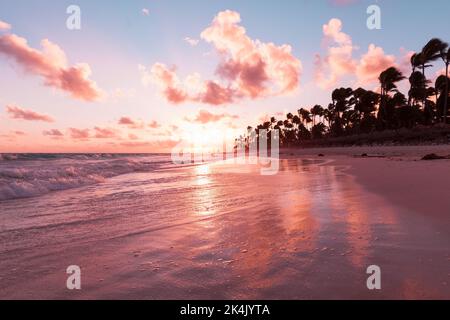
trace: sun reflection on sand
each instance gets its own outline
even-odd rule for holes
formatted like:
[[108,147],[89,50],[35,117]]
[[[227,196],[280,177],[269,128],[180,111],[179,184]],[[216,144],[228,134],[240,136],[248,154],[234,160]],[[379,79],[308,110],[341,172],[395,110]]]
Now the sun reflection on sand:
[[[195,208],[195,214],[202,216],[211,216],[215,214],[215,198],[217,190],[211,186],[212,181],[211,178],[211,169],[209,164],[203,164],[194,167],[194,192],[193,196]],[[202,223],[206,223],[203,220]]]
[[207,164],[203,164],[205,165],[200,165],[195,167],[195,173],[196,177],[195,181],[195,185],[200,186],[204,186],[208,185],[211,181],[209,177],[210,169],[209,165]]
[[[172,285],[179,297],[205,298],[204,297],[257,299],[262,297],[279,298],[342,297],[347,292],[351,295],[365,280],[365,268],[375,262],[384,260],[384,243],[396,243],[397,236],[402,234],[395,215],[395,210],[383,200],[367,192],[340,168],[320,162],[307,160],[280,160],[280,173],[275,176],[262,176],[257,165],[241,165],[226,163],[210,163],[173,169],[180,174],[169,186],[163,179],[164,190],[146,189],[149,193],[157,194],[152,200],[152,211],[164,213],[159,216],[165,226],[156,234],[142,233],[147,238],[136,243],[151,261],[158,257],[156,266],[167,266],[153,277]],[[155,202],[166,189],[170,192],[158,209]],[[152,212],[152,216],[144,215],[148,225],[154,227],[155,217]],[[413,296],[414,292],[412,286],[405,286],[406,295]],[[154,298],[165,294],[158,291],[149,290]],[[396,288],[408,282],[408,276],[400,283],[396,283]],[[392,252],[396,253],[395,248],[390,251],[390,259],[397,261]],[[221,288],[211,296],[210,288]],[[423,281],[417,281],[418,289],[423,288]],[[414,279],[419,278],[420,273],[409,275]],[[167,221],[170,217],[176,225]],[[183,219],[175,219],[182,215]]]

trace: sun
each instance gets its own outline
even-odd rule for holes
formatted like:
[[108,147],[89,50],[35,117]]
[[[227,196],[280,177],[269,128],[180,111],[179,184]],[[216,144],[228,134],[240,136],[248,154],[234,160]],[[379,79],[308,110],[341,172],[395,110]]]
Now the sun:
[[181,130],[182,134],[181,135],[182,139],[187,145],[191,146],[191,151],[200,152],[215,152],[220,151],[233,150],[234,144],[234,140],[238,135],[235,129],[230,128],[223,124],[185,124]]

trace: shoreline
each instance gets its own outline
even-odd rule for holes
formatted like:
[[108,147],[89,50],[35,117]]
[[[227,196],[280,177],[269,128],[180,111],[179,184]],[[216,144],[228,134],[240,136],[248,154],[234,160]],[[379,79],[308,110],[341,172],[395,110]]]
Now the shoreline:
[[433,145],[387,145],[365,146],[350,146],[328,147],[284,148],[280,148],[280,158],[286,158],[294,156],[317,156],[322,153],[325,156],[360,156],[365,153],[369,155],[378,155],[386,157],[406,157],[421,158],[427,154],[434,153],[442,155],[450,155],[450,144],[437,144]]
[[[356,182],[369,192],[373,193],[387,200],[394,205],[400,206],[410,211],[433,219],[450,226],[450,200],[448,188],[450,181],[450,160],[446,159],[429,161],[421,160],[425,155],[433,153],[439,155],[446,156],[450,155],[450,145],[437,145],[433,146],[392,146],[358,147],[312,148],[308,149],[286,150],[280,151],[280,159],[297,159],[303,157],[311,157],[315,159],[332,160],[324,165],[345,166],[345,173],[353,176]],[[362,153],[368,156],[361,157]]]

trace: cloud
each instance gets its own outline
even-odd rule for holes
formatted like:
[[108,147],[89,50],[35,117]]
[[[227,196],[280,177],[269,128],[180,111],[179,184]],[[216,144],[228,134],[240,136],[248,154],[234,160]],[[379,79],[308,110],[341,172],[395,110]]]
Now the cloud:
[[118,124],[121,125],[135,125],[135,121],[128,117],[121,117],[119,120]]
[[194,122],[204,124],[221,121],[221,120],[226,119],[235,119],[240,118],[236,115],[231,115],[227,113],[215,114],[212,113],[206,110],[200,110],[197,114],[194,119],[192,119],[186,118],[184,119],[190,122]]
[[118,137],[117,132],[115,129],[108,128],[94,127],[95,134],[94,137],[98,139],[107,139],[116,138]]
[[352,55],[355,48],[353,45],[351,37],[343,32],[342,31],[342,24],[341,20],[333,18],[327,24],[323,25],[324,42],[326,43],[331,41],[334,45],[329,47],[326,57],[322,58],[318,53],[315,58],[315,79],[318,86],[324,89],[334,86],[340,79],[343,75],[354,73],[357,63],[353,60]]
[[4,138],[10,141],[14,141],[19,137],[21,137],[26,135],[28,134],[22,131],[17,130],[15,131],[10,131],[9,133],[5,134],[0,134],[0,138]]
[[197,46],[199,44],[199,40],[197,39],[193,39],[189,37],[185,37],[184,40],[186,42],[190,45],[193,46]]
[[156,129],[161,127],[161,123],[160,125],[157,121],[152,121],[148,126],[153,129]]
[[0,21],[0,31],[7,31],[11,29],[13,27],[10,24],[1,20]]
[[135,120],[129,117],[124,117],[126,116],[119,118],[118,124],[121,125],[126,126],[132,129],[141,129],[144,127],[144,123],[143,122],[139,120]]
[[[132,129],[142,129],[146,126],[144,122],[140,120],[135,120],[129,117],[121,117],[118,122],[119,126],[120,125],[126,126]],[[161,127],[161,124],[156,121],[151,121],[148,125],[148,127],[152,129],[156,129]]]
[[137,135],[133,134],[130,133],[128,136],[129,139],[132,140],[138,140],[139,138]]
[[144,70],[143,81],[145,85],[146,79],[152,79],[154,83],[158,85],[163,91],[164,96],[170,103],[175,104],[179,104],[192,99],[188,95],[186,89],[182,87],[179,79],[175,72],[175,68],[169,69],[165,64],[157,63],[152,66],[149,76],[146,70],[145,72]]
[[90,136],[89,129],[85,129],[69,128],[69,133],[72,139],[79,140],[87,140]]
[[167,101],[174,104],[178,104],[186,102],[198,102],[213,105],[229,104],[242,99],[256,99],[271,96],[283,95],[295,91],[299,86],[302,67],[301,61],[293,55],[291,46],[287,45],[276,46],[272,43],[264,43],[258,40],[251,39],[246,33],[245,28],[239,25],[241,21],[239,13],[227,10],[219,13],[214,19],[211,25],[201,33],[201,38],[212,45],[219,54],[220,62],[216,69],[218,79],[201,81],[198,76],[190,75],[187,79],[198,79],[198,86],[193,90],[192,86],[188,88],[187,81],[181,81],[177,75],[175,66],[170,68],[161,63],[154,63],[149,72],[145,67],[140,67],[143,83],[147,84],[151,81],[158,85]]
[[39,121],[50,122],[54,122],[53,118],[49,116],[44,114],[40,114],[31,110],[27,110],[15,105],[7,105],[6,108],[7,113],[9,114],[10,118],[15,119],[20,119],[30,121]]
[[52,138],[53,139],[59,139],[63,137],[64,135],[60,130],[56,129],[53,129],[49,130],[45,130],[41,133],[45,136],[48,136]]
[[268,122],[270,121],[271,117],[268,113],[264,113],[260,114],[257,118],[259,123],[263,123]]
[[379,74],[386,69],[392,66],[398,67],[405,66],[405,60],[410,58],[412,52],[406,52],[403,48],[403,56],[401,59],[400,65],[396,62],[397,58],[393,55],[389,55],[384,52],[384,49],[374,44],[370,44],[367,51],[358,59],[353,58],[353,52],[359,49],[354,45],[351,37],[342,31],[343,25],[341,20],[333,18],[327,24],[323,25],[323,33],[324,37],[323,42],[328,45],[327,50],[327,54],[323,57],[317,53],[315,57],[315,81],[318,86],[323,89],[328,89],[335,86],[343,77],[350,76],[356,78],[357,85],[367,85],[378,81]]
[[386,55],[381,47],[378,47],[373,44],[370,44],[367,53],[363,55],[356,68],[356,74],[358,81],[364,84],[373,82],[378,80],[380,73],[392,66],[396,65],[396,57],[392,55]]
[[28,44],[26,39],[13,34],[0,36],[0,52],[14,60],[28,73],[42,77],[46,86],[54,87],[67,92],[74,98],[86,101],[96,101],[103,95],[96,83],[89,79],[91,72],[90,66],[85,63],[80,63],[73,66],[68,66],[65,52],[57,45],[46,39],[41,41],[42,50],[33,49]]
[[141,11],[141,13],[145,16],[149,16],[150,12],[151,11],[147,8],[143,8]]

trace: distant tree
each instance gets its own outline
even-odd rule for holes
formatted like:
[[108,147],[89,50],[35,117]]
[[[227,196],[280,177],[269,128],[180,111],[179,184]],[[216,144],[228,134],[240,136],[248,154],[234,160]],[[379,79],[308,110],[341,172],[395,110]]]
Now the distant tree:
[[378,114],[378,119],[383,129],[387,124],[390,119],[390,113],[388,109],[388,102],[390,97],[389,94],[393,92],[397,92],[398,91],[396,83],[404,79],[405,78],[402,74],[398,69],[394,67],[390,67],[381,73],[379,77],[379,81],[381,86],[381,97],[380,106]]
[[315,106],[311,108],[310,112],[312,116],[313,124],[314,127],[316,124],[316,117],[319,117],[319,121],[320,121],[320,117],[324,116],[323,115],[324,109],[321,105],[315,105]]

